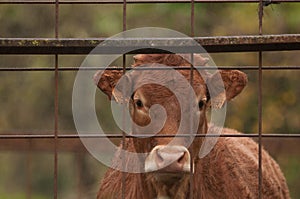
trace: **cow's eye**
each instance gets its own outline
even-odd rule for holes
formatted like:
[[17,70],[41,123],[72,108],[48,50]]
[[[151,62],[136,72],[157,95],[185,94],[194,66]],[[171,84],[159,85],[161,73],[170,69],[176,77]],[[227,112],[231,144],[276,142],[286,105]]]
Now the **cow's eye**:
[[143,106],[143,105],[142,101],[138,99],[137,101],[136,99],[136,105],[138,108],[142,108]]
[[204,100],[200,100],[198,104],[200,110],[204,107],[205,103],[205,101]]

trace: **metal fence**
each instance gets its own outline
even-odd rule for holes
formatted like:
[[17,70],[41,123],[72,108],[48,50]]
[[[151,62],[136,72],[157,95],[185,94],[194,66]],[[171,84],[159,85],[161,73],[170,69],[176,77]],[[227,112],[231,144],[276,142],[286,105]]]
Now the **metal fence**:
[[[228,135],[220,135],[228,137],[252,137],[258,139],[259,148],[258,177],[260,194],[258,198],[262,198],[261,194],[262,186],[262,139],[266,137],[270,137],[279,139],[284,138],[300,138],[300,134],[262,134],[262,84],[263,78],[262,74],[263,70],[299,70],[300,66],[281,66],[267,67],[263,66],[263,52],[270,51],[285,51],[300,50],[300,34],[296,34],[264,35],[262,21],[263,17],[264,7],[273,4],[291,2],[300,2],[300,0],[119,0],[32,0],[0,0],[0,4],[55,4],[55,35],[51,38],[0,38],[0,54],[7,55],[30,55],[34,54],[39,55],[54,55],[54,67],[37,67],[33,68],[23,67],[12,67],[0,68],[0,71],[53,71],[55,79],[54,90],[55,90],[54,105],[54,126],[53,133],[47,134],[0,134],[0,140],[6,141],[1,147],[5,149],[13,149],[18,145],[21,149],[29,146],[24,140],[32,140],[31,147],[44,150],[53,150],[54,172],[54,198],[58,198],[58,156],[59,150],[75,151],[82,147],[79,141],[79,137],[77,133],[69,134],[60,134],[58,128],[59,106],[59,97],[58,99],[59,86],[58,81],[60,72],[65,71],[77,71],[80,67],[59,67],[59,55],[72,55],[87,54],[99,44],[105,40],[105,38],[92,39],[82,38],[59,38],[59,31],[60,5],[65,4],[123,4],[123,30],[127,30],[127,4],[158,3],[186,3],[191,5],[190,14],[190,24],[191,30],[190,35],[209,52],[258,52],[258,61],[256,66],[230,67],[232,66],[220,66],[219,69],[240,69],[257,71],[258,77],[258,134]],[[258,35],[246,36],[197,37],[195,34],[195,3],[251,3],[258,4]],[[140,49],[130,53],[162,53],[162,51],[155,49],[146,49],[143,47],[154,39],[139,41],[132,39],[132,43],[140,42]],[[102,54],[107,52],[119,54],[123,50],[120,44],[123,41],[116,39],[112,45],[103,50]],[[106,137],[113,138],[120,138],[124,139],[130,135],[121,134],[107,134]],[[184,53],[195,53],[191,47],[188,52],[175,44],[173,48]],[[155,41],[167,46],[169,42],[174,44],[174,39],[167,40]],[[119,70],[129,70],[124,64],[123,68],[119,68]],[[68,144],[62,144],[60,140],[67,140]],[[86,68],[86,70],[96,70],[100,68]],[[93,135],[87,135],[86,137],[96,137]],[[42,143],[38,144],[35,139]],[[123,189],[123,192],[127,190]]]

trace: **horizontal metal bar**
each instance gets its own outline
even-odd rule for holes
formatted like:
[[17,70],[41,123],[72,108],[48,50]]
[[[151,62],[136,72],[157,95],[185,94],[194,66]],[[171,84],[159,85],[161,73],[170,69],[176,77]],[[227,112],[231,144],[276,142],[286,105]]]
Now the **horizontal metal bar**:
[[[52,138],[46,139],[36,139],[28,138],[26,139],[0,139],[0,153],[3,151],[8,151],[17,152],[19,155],[23,152],[31,151],[36,152],[46,152],[53,153],[54,143],[54,139]],[[264,148],[276,157],[277,154],[299,155],[299,147],[300,139],[280,138],[277,139],[277,137],[273,138],[267,138],[263,139],[263,144]],[[87,153],[87,150],[79,138],[75,138],[71,139],[67,138],[61,138],[57,140],[57,148],[59,153],[65,152],[76,153]],[[104,144],[96,147],[98,148],[101,147],[101,152],[109,154],[111,153]],[[115,144],[117,145],[118,141],[116,140]]]
[[[122,138],[123,134],[87,134],[83,135],[73,134],[60,134],[57,138],[63,139],[70,138],[68,139],[81,138]],[[41,134],[34,135],[30,134],[0,134],[0,139],[50,139],[54,138],[54,135],[50,134],[41,135]],[[214,134],[177,134],[176,137],[192,137],[190,136],[197,137],[247,137],[258,138],[260,134],[220,134],[222,135]],[[300,134],[262,134],[262,137],[269,138],[300,138]],[[149,137],[149,134],[139,134],[135,135],[126,135],[127,138],[142,138]],[[165,134],[165,135],[158,134],[154,136],[151,137],[165,138],[174,137],[174,135],[169,135]]]
[[[199,53],[199,43],[208,52],[245,52],[268,51],[300,50],[300,34],[285,34],[283,35],[263,35],[241,36],[230,36],[208,37],[196,37],[192,39],[184,38],[143,38],[121,39],[110,39],[109,41],[104,38],[96,39],[90,38],[92,39],[77,38],[73,39],[67,38],[63,39],[43,38],[38,39],[34,38],[4,38],[0,39],[0,54],[88,54],[101,43],[105,41],[105,45],[97,48],[94,52],[96,54],[124,54],[124,52],[128,54],[145,53],[165,53],[169,52],[180,53]],[[198,44],[195,46],[195,40]],[[167,51],[162,49],[169,49]]]
[[[124,0],[60,0],[58,4],[122,4]],[[57,2],[54,0],[0,0],[0,4],[54,4]],[[146,3],[189,3],[192,1],[188,0],[128,0],[125,2],[129,4]],[[195,3],[259,3],[259,0],[194,0]],[[300,2],[300,0],[264,0],[265,3],[266,1],[266,5],[272,4],[283,3],[291,3]]]
[[[28,151],[45,152],[50,152],[52,155],[55,145],[55,141],[53,138],[49,138],[37,139],[28,138],[26,139],[0,139],[0,151],[16,151],[19,153]],[[87,151],[80,139],[76,138],[78,139],[61,139],[57,140],[57,145],[58,152],[81,152],[86,153]]]
[[[44,71],[55,71],[55,68],[51,67],[8,67],[4,68],[0,68],[0,72],[18,72],[35,71],[39,72]],[[260,69],[256,66],[220,66],[212,67],[206,66],[204,67],[194,67],[195,69],[216,70],[214,69],[226,70],[256,70]],[[83,68],[77,67],[61,67],[57,69],[60,71],[73,71],[84,70],[88,71],[105,70],[123,70],[123,68],[119,67],[110,67],[106,68],[100,67],[81,67]],[[135,68],[131,67],[127,67],[126,70],[179,70],[190,70],[190,67],[153,67],[149,68],[137,67]],[[261,68],[263,69],[261,70],[300,70],[300,66],[265,66]]]

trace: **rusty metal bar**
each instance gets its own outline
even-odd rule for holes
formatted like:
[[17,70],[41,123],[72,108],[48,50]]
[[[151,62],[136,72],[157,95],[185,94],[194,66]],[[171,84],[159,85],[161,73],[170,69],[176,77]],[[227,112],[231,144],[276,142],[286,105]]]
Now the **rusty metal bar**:
[[[53,189],[54,193],[54,199],[57,199],[58,195],[58,122],[59,124],[58,117],[58,108],[59,104],[58,97],[58,90],[59,86],[58,79],[59,75],[58,66],[59,63],[58,58],[58,54],[55,54],[55,65],[54,76],[55,80],[54,87],[55,91],[54,102],[54,181],[54,185]],[[59,36],[59,0],[55,0],[55,39],[58,40]]]
[[[0,134],[0,140],[7,139],[53,139],[55,135],[51,134]],[[86,138],[122,138],[123,135],[119,133],[117,134],[109,133],[111,134],[87,134],[83,135],[73,134],[59,134],[56,138],[63,139],[68,139],[81,138],[79,137]],[[177,137],[190,137],[191,135],[194,137],[247,137],[258,138],[259,134],[258,133],[252,134],[254,133],[250,133],[248,134],[223,134],[219,135],[213,134],[176,134]],[[300,138],[300,133],[290,134],[279,133],[277,134],[262,134],[261,137],[268,138]],[[150,135],[148,134],[137,134],[135,135],[126,135],[127,138],[144,138]],[[155,137],[162,138],[167,138],[174,137],[174,135],[168,134],[156,134]]]
[[261,199],[262,197],[262,156],[262,51],[260,51],[259,54],[259,61],[258,80],[258,121],[258,162],[258,186],[259,192],[258,198]]
[[[34,71],[38,72],[43,71],[53,71],[56,69],[52,67],[8,67],[6,68],[0,68],[0,73],[1,71],[8,72],[23,72]],[[123,68],[119,67],[111,67],[107,68],[101,67],[86,67],[82,68],[78,67],[60,67],[59,66],[58,71],[64,72],[62,71],[70,71],[87,70],[85,71],[94,70],[123,70]],[[191,68],[189,67],[159,67],[145,68],[137,67],[139,68],[126,67],[126,70],[179,70],[188,70]],[[224,70],[259,70],[258,66],[218,66],[217,69]],[[300,70],[300,66],[264,66],[263,65],[262,70]],[[212,67],[208,66],[204,67],[197,67],[196,65],[195,69],[204,70],[215,70],[216,68],[217,67]]]
[[190,37],[193,37],[191,38],[195,37],[195,0],[191,0],[191,10],[190,23],[191,33]]
[[[31,151],[28,151],[26,154],[26,183],[27,181],[26,186],[26,199],[31,199],[32,195],[32,166],[31,161],[32,163],[32,155]],[[29,140],[29,148],[31,144],[31,140]]]
[[[208,37],[194,37],[194,40],[201,45],[209,52],[246,52],[269,51],[300,50],[300,34],[285,34],[283,35],[263,35],[241,36],[230,36]],[[34,39],[36,38],[0,38],[0,54],[88,54],[98,45],[105,40],[105,38],[95,39],[89,39],[79,38],[75,39],[65,38],[60,39],[48,38]],[[123,54],[124,51],[132,54],[141,53],[167,53],[167,51],[161,50],[164,47],[168,47],[172,52],[183,53],[195,53],[199,50],[198,46],[195,46],[191,39],[183,38],[136,38],[127,40],[115,39],[111,39],[107,45],[98,48],[94,53],[105,54]],[[140,49],[138,50],[131,50],[133,49]]]
[[[10,151],[20,153],[31,153],[35,152],[42,153],[53,153],[53,148],[54,144],[53,142],[53,138],[47,139],[34,139],[29,138],[25,139],[10,139],[0,140],[0,151]],[[299,155],[299,139],[282,138],[274,137],[264,138],[263,144],[265,149],[275,155],[276,155],[279,150],[281,154],[282,153],[288,155]],[[83,144],[82,144],[80,139],[78,138],[71,139],[67,138],[66,139],[60,138],[58,142],[58,151],[66,153],[89,153]],[[101,150],[105,151],[107,150],[104,145]],[[32,176],[32,170],[30,174]],[[90,138],[93,139],[95,138]]]
[[[189,181],[190,185],[189,186],[189,198],[192,199],[194,198],[194,172],[193,174],[194,169],[193,158],[191,158],[190,161],[190,168]],[[193,0],[191,0],[190,25],[191,32],[190,37],[194,37],[195,35],[195,1]],[[192,67],[194,64],[194,53],[192,53],[190,54],[191,58],[190,63],[191,63],[190,70],[190,84],[193,88],[194,71],[194,68]],[[192,135],[194,132],[192,131],[193,127],[193,121],[192,117],[193,117],[192,111],[189,115],[190,122],[189,127],[190,125],[190,134],[191,134],[189,139],[193,139]],[[194,152],[193,147],[191,147],[189,152],[190,152],[191,157],[194,157]],[[192,99],[192,93],[190,93],[190,97],[188,98]]]
[[[125,132],[122,132],[122,149],[123,149],[121,153],[122,163],[122,170],[123,168],[122,175],[122,199],[125,199],[126,197],[126,173],[123,171],[125,171],[126,163],[126,159],[124,151],[128,150],[127,149],[126,137],[127,137]],[[127,27],[127,0],[123,0],[123,23],[123,31],[126,31]],[[125,120],[126,112],[125,108],[123,105],[122,112],[122,125],[123,129],[127,129],[125,128],[126,124],[126,118]],[[122,59],[122,68],[123,76],[126,72],[126,56],[127,55],[123,54]],[[123,89],[122,91],[122,95],[124,95]],[[124,98],[123,99],[124,101]]]
[[[262,50],[260,50],[258,54],[258,68],[259,66],[258,73],[258,121],[258,199],[262,199],[262,184],[263,180],[262,165],[262,75],[263,57]],[[262,31],[263,25],[263,21],[264,7],[263,0],[260,0],[259,3],[258,19],[259,21],[259,35],[263,35],[263,29]]]
[[[60,0],[60,4],[122,4],[124,0],[86,0],[88,1],[82,0]],[[0,0],[0,4],[55,4],[55,0]],[[188,0],[128,0],[127,2],[128,4],[132,4],[155,3],[189,3],[192,1]],[[259,0],[194,0],[195,3],[259,3]],[[300,2],[300,0],[263,0],[265,6],[266,5],[282,3],[295,3]]]
[[84,183],[83,184],[82,177],[84,176],[83,171],[84,158],[83,153],[77,153],[79,154],[74,154],[74,156],[75,156],[73,161],[75,162],[76,168],[76,172],[77,180],[76,178],[77,183],[76,181],[77,187],[77,199],[82,199],[83,197],[83,192],[82,188]]

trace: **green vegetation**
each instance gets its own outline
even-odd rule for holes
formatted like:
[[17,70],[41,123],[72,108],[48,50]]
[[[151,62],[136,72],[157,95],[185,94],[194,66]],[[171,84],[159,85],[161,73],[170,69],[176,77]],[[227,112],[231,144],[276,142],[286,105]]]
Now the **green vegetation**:
[[[24,133],[28,134],[53,133],[54,123],[54,72],[0,72],[0,133]],[[17,150],[11,151],[0,151],[0,199],[20,199],[24,198],[41,199],[53,198],[53,156],[52,151],[29,152]],[[299,79],[300,71],[294,70],[265,70],[263,74],[263,133],[300,133],[300,98]],[[122,31],[122,5],[60,5],[59,20],[59,36],[68,38],[105,37],[111,36]],[[258,9],[257,4],[235,4],[195,4],[195,36],[217,36],[258,34]],[[76,153],[60,152],[59,157],[58,192],[59,198],[95,198],[100,179],[105,170],[104,166],[97,162],[93,157]],[[54,5],[0,5],[0,37],[54,37],[55,27]],[[127,8],[127,29],[151,26],[169,28],[190,35],[190,4],[129,4]],[[249,78],[249,84],[243,93],[236,99],[229,103],[226,126],[248,133],[257,133],[258,129],[257,105],[258,75],[257,71],[245,71]],[[265,8],[263,27],[264,34],[285,34],[300,33],[300,5],[288,3],[272,5]],[[59,133],[76,133],[72,115],[72,89],[76,72],[64,71],[59,74]],[[275,150],[270,152],[278,161],[287,178],[290,190],[293,198],[300,198],[300,162],[299,153],[288,154],[287,151],[296,149],[289,146],[290,141],[285,139]],[[0,67],[54,67],[54,55],[0,55]],[[216,53],[211,55],[218,66],[258,66],[258,53]],[[263,52],[263,66],[300,66],[299,51],[293,52]],[[105,96],[98,91],[96,98],[98,114],[102,126],[109,132],[119,131],[114,123],[110,112],[107,108],[109,103]],[[64,55],[59,57],[59,67],[79,67],[85,56]],[[298,144],[292,146],[299,146],[300,140],[292,140]],[[5,141],[1,141],[0,145],[6,145]],[[283,146],[289,147],[283,150]]]

